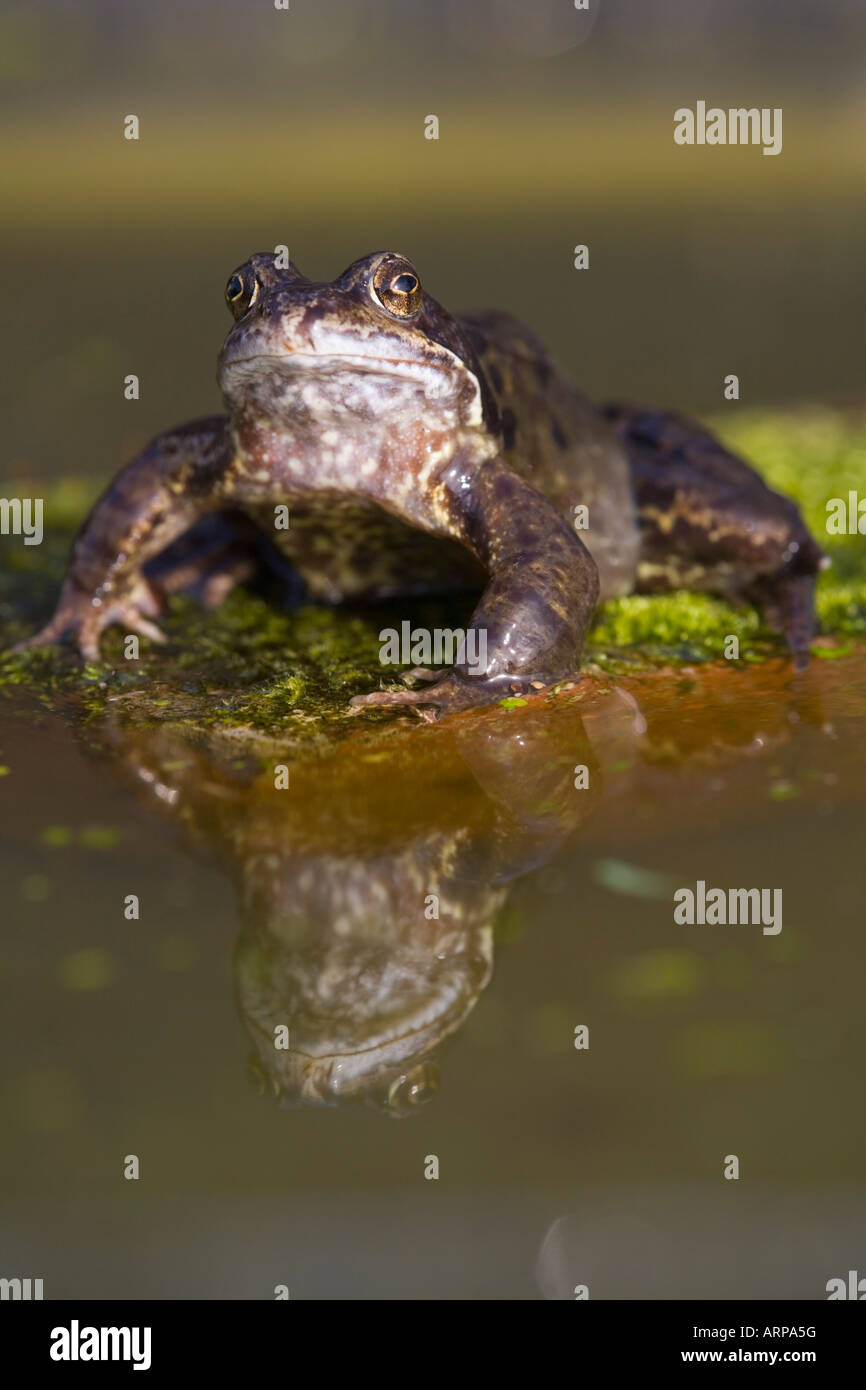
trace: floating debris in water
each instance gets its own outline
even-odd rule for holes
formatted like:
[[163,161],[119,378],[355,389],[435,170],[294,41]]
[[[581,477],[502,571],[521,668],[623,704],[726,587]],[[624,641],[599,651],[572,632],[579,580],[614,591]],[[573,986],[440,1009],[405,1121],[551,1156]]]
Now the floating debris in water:
[[674,880],[671,876],[656,870],[647,869],[618,859],[602,859],[593,866],[593,876],[596,882],[612,891],[631,896],[654,899],[662,899],[669,898],[673,892]]

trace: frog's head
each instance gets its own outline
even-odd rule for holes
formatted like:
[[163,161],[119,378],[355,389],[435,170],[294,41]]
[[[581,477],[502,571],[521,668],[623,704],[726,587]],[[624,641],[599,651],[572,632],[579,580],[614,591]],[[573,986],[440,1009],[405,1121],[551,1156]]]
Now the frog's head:
[[[253,1071],[284,1107],[363,1103],[398,1117],[415,1111],[436,1092],[439,1047],[463,1025],[490,979],[493,956],[492,922],[506,895],[503,888],[456,876],[462,838],[448,833],[416,838],[372,857],[344,852],[297,856],[297,848],[279,853],[258,846],[245,867],[244,929],[237,946],[235,968],[238,1001],[258,1059]],[[428,918],[418,907],[419,881],[441,901],[441,917]]]
[[218,380],[231,410],[249,409],[260,416],[296,427],[351,423],[410,426],[416,422],[436,422],[449,428],[497,430],[496,405],[470,343],[460,324],[423,289],[418,272],[404,256],[384,251],[357,260],[333,282],[314,282],[290,263],[282,268],[273,253],[256,253],[229,277],[225,297],[235,320],[223,346]]

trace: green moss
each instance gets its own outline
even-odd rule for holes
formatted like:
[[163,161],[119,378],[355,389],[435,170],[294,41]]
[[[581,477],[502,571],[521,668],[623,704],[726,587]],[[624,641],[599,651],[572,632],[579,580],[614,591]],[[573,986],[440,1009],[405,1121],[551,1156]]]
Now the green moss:
[[672,595],[652,596],[634,595],[611,601],[602,608],[592,633],[589,655],[601,664],[611,655],[610,648],[639,648],[647,663],[676,660],[690,663],[718,659],[724,655],[725,639],[732,634],[739,639],[741,658],[748,652],[758,653],[760,624],[756,613],[750,609],[735,609],[721,600],[705,595],[679,591]]
[[[127,719],[221,729],[253,743],[259,735],[308,744],[358,726],[346,711],[351,696],[400,680],[399,670],[384,671],[379,661],[379,631],[406,616],[405,603],[358,610],[308,606],[286,614],[252,593],[237,591],[214,614],[205,615],[187,600],[174,600],[164,625],[169,642],[158,649],[142,639],[140,661],[125,661],[120,632],[108,632],[102,646],[106,664],[81,666],[70,650],[45,649],[0,657],[0,694],[26,688],[47,708],[70,707],[78,716],[103,716],[109,707]],[[743,411],[710,422],[727,442],[757,464],[771,485],[795,498],[834,563],[819,579],[818,610],[823,631],[842,641],[815,648],[821,656],[842,655],[851,647],[847,639],[866,631],[866,544],[863,537],[828,537],[825,526],[827,499],[853,490],[866,497],[866,421],[861,417],[819,409],[782,413]],[[636,671],[663,664],[719,660],[728,636],[739,638],[741,660],[760,661],[781,648],[751,608],[736,609],[707,595],[680,593],[664,596],[631,596],[610,602],[599,612],[586,653],[587,665],[615,673]],[[10,644],[37,628],[51,610],[65,567],[71,536],[99,489],[96,480],[84,477],[40,486],[48,527],[41,547],[4,543],[0,573],[1,644]],[[465,624],[471,607],[450,599],[412,603],[415,622],[429,627]],[[393,712],[366,713],[366,724],[394,724]],[[20,490],[32,494],[32,481]],[[512,710],[520,701],[503,702]]]

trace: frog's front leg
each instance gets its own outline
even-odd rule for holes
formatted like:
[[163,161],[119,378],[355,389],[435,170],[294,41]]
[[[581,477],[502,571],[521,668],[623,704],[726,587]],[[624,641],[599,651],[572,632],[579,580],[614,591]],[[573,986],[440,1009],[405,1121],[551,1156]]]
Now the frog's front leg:
[[70,563],[54,615],[39,633],[19,645],[19,650],[54,642],[72,631],[84,658],[98,662],[100,637],[104,629],[114,622],[159,642],[165,638],[152,620],[162,611],[160,597],[143,573],[143,566],[208,511],[220,505],[220,485],[235,453],[226,417],[208,417],[159,436],[118,475],[94,507],[75,540]]
[[461,662],[446,676],[423,689],[375,693],[354,698],[352,706],[411,705],[436,706],[440,715],[489,703],[514,694],[527,694],[575,672],[598,598],[599,584],[597,568],[588,550],[548,500],[496,458],[471,470],[454,463],[442,480],[443,497],[456,524],[458,535],[489,573],[489,579],[466,636],[466,652],[473,659]]

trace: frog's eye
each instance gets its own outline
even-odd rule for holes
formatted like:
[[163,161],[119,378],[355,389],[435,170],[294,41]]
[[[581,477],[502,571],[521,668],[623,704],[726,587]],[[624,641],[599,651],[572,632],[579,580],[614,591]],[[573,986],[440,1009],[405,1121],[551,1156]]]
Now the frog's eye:
[[376,300],[391,313],[400,317],[410,317],[418,312],[421,307],[423,297],[419,278],[410,267],[396,268],[392,262],[386,262],[378,268],[373,280],[372,291]]
[[259,283],[257,278],[250,269],[245,268],[232,274],[226,285],[225,295],[228,306],[236,319],[246,312],[250,308],[257,298],[259,289]]

